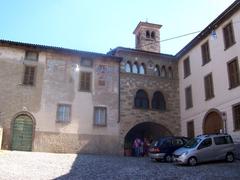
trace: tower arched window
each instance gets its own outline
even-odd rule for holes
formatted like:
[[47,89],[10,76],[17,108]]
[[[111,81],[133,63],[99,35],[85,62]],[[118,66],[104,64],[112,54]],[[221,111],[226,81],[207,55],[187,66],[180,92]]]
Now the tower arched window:
[[151,38],[154,39],[155,39],[155,32],[153,30],[151,33]]
[[134,104],[135,108],[146,109],[150,108],[149,107],[149,103],[148,96],[146,92],[144,90],[140,89],[141,90],[138,90],[135,96],[134,100]]
[[146,67],[144,63],[143,62],[140,66],[139,71],[140,74],[146,74]]
[[161,77],[166,77],[166,70],[165,66],[162,66],[161,73]]
[[168,75],[169,79],[172,79],[173,78],[173,74],[172,67],[169,67],[168,70]]
[[163,95],[160,91],[156,91],[153,96],[151,104],[152,105],[152,109],[160,110],[161,111],[165,111],[166,109],[166,104],[165,99]]
[[139,67],[137,62],[135,62],[132,67],[132,72],[138,74],[139,72]]
[[125,72],[129,72],[128,73],[132,72],[132,69],[131,62],[128,61],[125,65]]
[[156,76],[160,76],[160,69],[158,65],[156,65],[154,69],[154,73]]
[[146,34],[146,38],[150,38],[150,33],[147,29]]

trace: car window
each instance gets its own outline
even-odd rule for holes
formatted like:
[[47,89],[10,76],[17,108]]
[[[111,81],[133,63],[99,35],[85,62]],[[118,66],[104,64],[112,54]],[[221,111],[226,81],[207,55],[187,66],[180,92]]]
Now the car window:
[[173,143],[174,146],[182,146],[184,143],[182,139],[176,138],[178,139],[173,139],[172,143]]
[[216,145],[228,144],[233,143],[232,140],[233,139],[229,136],[221,136],[219,137],[214,137],[214,141]]
[[212,145],[212,139],[210,138],[206,138],[208,139],[203,140],[199,146],[198,149],[202,149],[208,147]]
[[187,142],[184,146],[186,148],[194,148],[200,143],[201,139],[199,138],[193,138],[188,141]]

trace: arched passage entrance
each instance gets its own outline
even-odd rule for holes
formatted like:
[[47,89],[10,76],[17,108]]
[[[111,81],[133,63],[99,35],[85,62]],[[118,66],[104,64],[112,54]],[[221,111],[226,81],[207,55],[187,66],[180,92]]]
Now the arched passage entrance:
[[204,119],[203,124],[203,130],[204,134],[220,133],[223,132],[223,121],[221,116],[219,112],[215,111],[211,111],[207,113]]
[[31,151],[32,149],[33,134],[34,130],[34,125],[33,120],[29,115],[25,114],[19,114],[21,115],[17,115],[12,124],[12,141],[11,148],[12,150],[27,151]]
[[[135,125],[134,127],[129,130],[124,139],[124,149],[126,150],[130,150],[132,149],[132,145],[134,141],[137,138],[141,138],[139,139],[144,140],[144,138],[146,138],[150,140],[153,140],[158,138],[162,136],[168,136],[173,134],[165,127],[159,124],[151,122],[145,122]],[[129,153],[128,155],[130,155]]]

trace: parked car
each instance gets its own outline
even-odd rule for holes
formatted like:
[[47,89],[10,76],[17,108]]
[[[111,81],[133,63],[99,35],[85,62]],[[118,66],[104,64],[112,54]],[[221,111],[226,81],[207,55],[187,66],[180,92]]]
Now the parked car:
[[164,160],[167,162],[171,162],[172,160],[172,153],[177,149],[183,146],[189,139],[190,138],[183,137],[179,137],[170,136],[166,137],[161,137],[157,140],[152,143],[149,149],[149,153],[148,153],[150,158],[156,160],[156,161],[160,161]]
[[188,164],[192,166],[198,165],[197,164],[197,163],[210,161],[217,160],[225,160],[228,162],[233,162],[234,160],[235,146],[232,139],[230,135],[226,134],[212,134],[210,135],[201,135],[194,138],[189,141],[181,148],[180,148],[173,153],[174,160],[176,163],[183,164]]

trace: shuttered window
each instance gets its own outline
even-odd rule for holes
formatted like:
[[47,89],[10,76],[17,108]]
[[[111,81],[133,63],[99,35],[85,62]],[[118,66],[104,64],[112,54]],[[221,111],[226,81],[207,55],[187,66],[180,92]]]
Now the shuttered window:
[[91,72],[82,72],[80,73],[80,77],[79,90],[82,91],[91,91]]
[[185,88],[185,95],[186,109],[188,109],[192,107],[193,107],[192,96],[192,89],[190,85],[189,87]]
[[233,106],[233,112],[234,126],[235,130],[240,130],[240,104]]
[[205,75],[204,80],[205,92],[205,96],[206,100],[208,100],[214,97],[214,90],[213,85],[212,74],[210,74],[206,76]]
[[229,62],[228,65],[228,70],[229,82],[229,86],[230,90],[232,88],[234,88],[240,85],[239,73],[238,60],[236,57],[235,59]]
[[189,57],[185,59],[183,63],[184,65],[184,78],[185,78],[191,74],[190,66],[190,62]]
[[225,48],[226,49],[230,47],[234,44],[235,44],[235,40],[233,28],[232,22],[230,22],[230,23],[226,25],[223,29],[224,40]]
[[57,122],[64,122],[62,123],[66,122],[70,122],[71,112],[71,105],[65,104],[59,104],[57,108]]
[[201,46],[202,58],[203,65],[207,64],[210,60],[210,56],[209,45],[208,41]]
[[36,67],[32,66],[25,66],[24,74],[23,83],[25,85],[34,85],[35,77],[35,71]]
[[99,126],[106,126],[107,122],[107,108],[105,107],[94,107],[94,125]]

